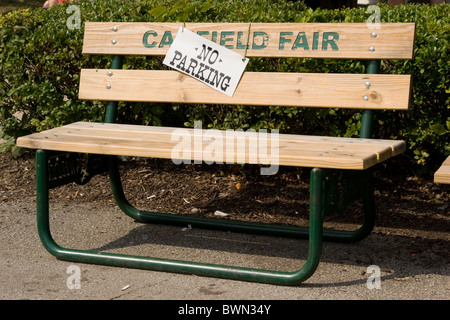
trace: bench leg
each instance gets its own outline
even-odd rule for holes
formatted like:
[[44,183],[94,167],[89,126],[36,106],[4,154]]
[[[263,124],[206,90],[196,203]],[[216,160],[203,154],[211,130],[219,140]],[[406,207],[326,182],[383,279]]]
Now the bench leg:
[[362,201],[363,220],[361,226],[355,230],[328,230],[324,231],[324,239],[339,242],[353,242],[360,241],[370,235],[375,225],[376,211],[376,205],[375,201],[373,179],[372,172],[368,170],[358,172],[357,178],[360,182],[357,187],[359,196]]
[[40,239],[46,249],[57,258],[62,260],[85,263],[131,268],[146,269],[160,271],[181,273],[246,281],[283,285],[292,285],[301,283],[310,277],[315,271],[319,263],[322,249],[323,201],[322,185],[324,180],[324,172],[320,169],[313,169],[311,176],[312,191],[311,196],[308,257],[302,268],[293,272],[286,272],[210,264],[146,257],[100,252],[89,250],[80,250],[64,248],[55,243],[50,231],[49,218],[49,184],[48,155],[46,151],[38,150],[36,158],[37,180],[37,226]]
[[[210,229],[238,232],[260,234],[305,239],[309,239],[309,228],[305,227],[288,226],[258,223],[199,217],[142,211],[132,206],[127,200],[123,190],[119,171],[115,157],[109,157],[109,176],[113,195],[119,207],[129,216],[137,221],[145,223],[157,223],[184,226],[192,225],[192,227]],[[375,221],[375,202],[373,190],[372,178],[370,172],[361,172],[361,179],[364,180],[362,193],[363,209],[364,213],[362,225],[357,230],[337,230],[323,229],[323,240],[337,242],[353,242],[362,240],[372,232]],[[311,193],[317,192],[311,186]],[[322,213],[325,209],[321,207]]]

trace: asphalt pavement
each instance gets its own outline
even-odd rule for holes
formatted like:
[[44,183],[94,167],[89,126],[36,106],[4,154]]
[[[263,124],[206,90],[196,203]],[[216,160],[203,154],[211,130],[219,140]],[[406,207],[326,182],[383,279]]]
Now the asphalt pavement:
[[[176,301],[173,312],[184,312],[182,301],[243,301],[331,301],[358,300],[362,301],[391,300],[448,300],[450,288],[450,268],[441,255],[442,246],[448,246],[448,241],[436,240],[416,254],[411,254],[410,248],[415,242],[419,247],[424,240],[419,237],[396,235],[395,230],[383,230],[375,229],[372,235],[359,243],[345,244],[324,242],[321,264],[311,278],[296,286],[279,286],[172,273],[75,263],[58,260],[46,251],[40,242],[36,231],[34,198],[26,196],[20,200],[0,202],[0,271],[2,276],[0,282],[0,300],[81,300]],[[306,257],[308,242],[303,240],[160,225],[139,224],[126,216],[116,207],[95,203],[82,203],[77,206],[65,202],[51,204],[51,228],[55,242],[70,248],[103,250],[172,259],[188,260],[248,267],[291,271],[302,266]]]

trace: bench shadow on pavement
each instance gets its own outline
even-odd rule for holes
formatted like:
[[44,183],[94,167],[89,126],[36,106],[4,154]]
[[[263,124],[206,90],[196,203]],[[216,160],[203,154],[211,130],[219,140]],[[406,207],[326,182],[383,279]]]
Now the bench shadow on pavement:
[[[307,255],[308,241],[303,239],[284,238],[272,236],[254,235],[240,233],[155,224],[138,224],[125,235],[100,247],[91,249],[101,251],[129,252],[139,247],[139,254],[146,254],[156,258],[163,258],[219,264],[234,265],[241,267],[260,268],[271,268],[282,271],[292,271],[303,265]],[[395,278],[399,279],[427,273],[444,274],[444,268],[440,267],[446,265],[449,241],[434,239],[419,239],[415,237],[374,233],[365,239],[356,243],[340,243],[324,242],[321,261],[316,272],[320,272],[321,267],[325,264],[335,264],[345,268],[345,266],[362,268],[355,277],[360,278],[346,281],[336,281],[336,276],[325,283],[314,283],[314,277],[299,286],[316,287],[360,285],[366,283],[368,275],[364,273],[369,265],[378,265],[382,271],[381,280],[386,280]]]

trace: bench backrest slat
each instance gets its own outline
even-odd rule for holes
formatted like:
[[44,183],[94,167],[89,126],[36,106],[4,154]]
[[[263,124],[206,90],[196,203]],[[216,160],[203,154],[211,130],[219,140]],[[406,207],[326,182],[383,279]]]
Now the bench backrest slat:
[[[79,94],[80,99],[111,101],[133,101],[222,104],[258,105],[313,107],[331,107],[367,109],[390,109],[407,110],[409,103],[410,82],[411,77],[407,75],[330,74],[326,73],[289,73],[245,72],[237,89],[232,98],[214,90],[191,77],[175,71],[161,70],[126,70],[82,69]],[[219,86],[225,83],[216,81]],[[365,85],[370,81],[370,86]]]
[[[365,59],[412,59],[414,47],[415,23],[380,23],[377,29],[370,29],[376,24],[356,23],[205,23],[187,23],[183,25],[190,30],[227,47],[248,57],[291,57]],[[140,55],[165,55],[170,45],[182,23],[94,22],[86,22],[85,27],[83,54]],[[246,40],[250,32],[250,40]]]

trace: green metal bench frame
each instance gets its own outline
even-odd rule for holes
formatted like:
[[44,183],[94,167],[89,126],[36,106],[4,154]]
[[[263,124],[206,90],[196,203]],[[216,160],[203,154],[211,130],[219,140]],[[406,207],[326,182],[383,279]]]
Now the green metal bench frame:
[[[363,201],[364,214],[363,223],[359,229],[353,231],[337,230],[323,230],[323,218],[326,213],[324,201],[328,193],[324,189],[328,178],[335,170],[317,168],[311,169],[309,228],[234,221],[219,219],[184,216],[142,211],[132,206],[127,200],[123,190],[116,157],[106,156],[109,178],[114,198],[120,208],[129,216],[138,221],[146,223],[158,223],[221,230],[297,238],[309,240],[308,257],[303,267],[296,272],[285,272],[218,265],[166,259],[162,259],[92,251],[61,248],[52,238],[49,225],[49,158],[56,156],[49,151],[39,150],[36,155],[37,175],[37,225],[40,238],[46,249],[58,259],[76,262],[181,273],[282,285],[290,285],[297,284],[306,280],[315,272],[320,260],[322,248],[322,240],[328,241],[349,242],[360,241],[370,234],[373,229],[375,221],[375,201],[371,173],[367,170],[354,173],[360,176],[354,180],[365,181],[360,197]],[[370,137],[373,125],[373,110],[363,110],[360,138]],[[110,123],[115,121],[118,102],[110,102],[107,107],[105,122]],[[370,61],[368,73],[377,73],[379,66],[379,61]],[[114,56],[112,69],[121,69],[122,60],[120,56]]]

